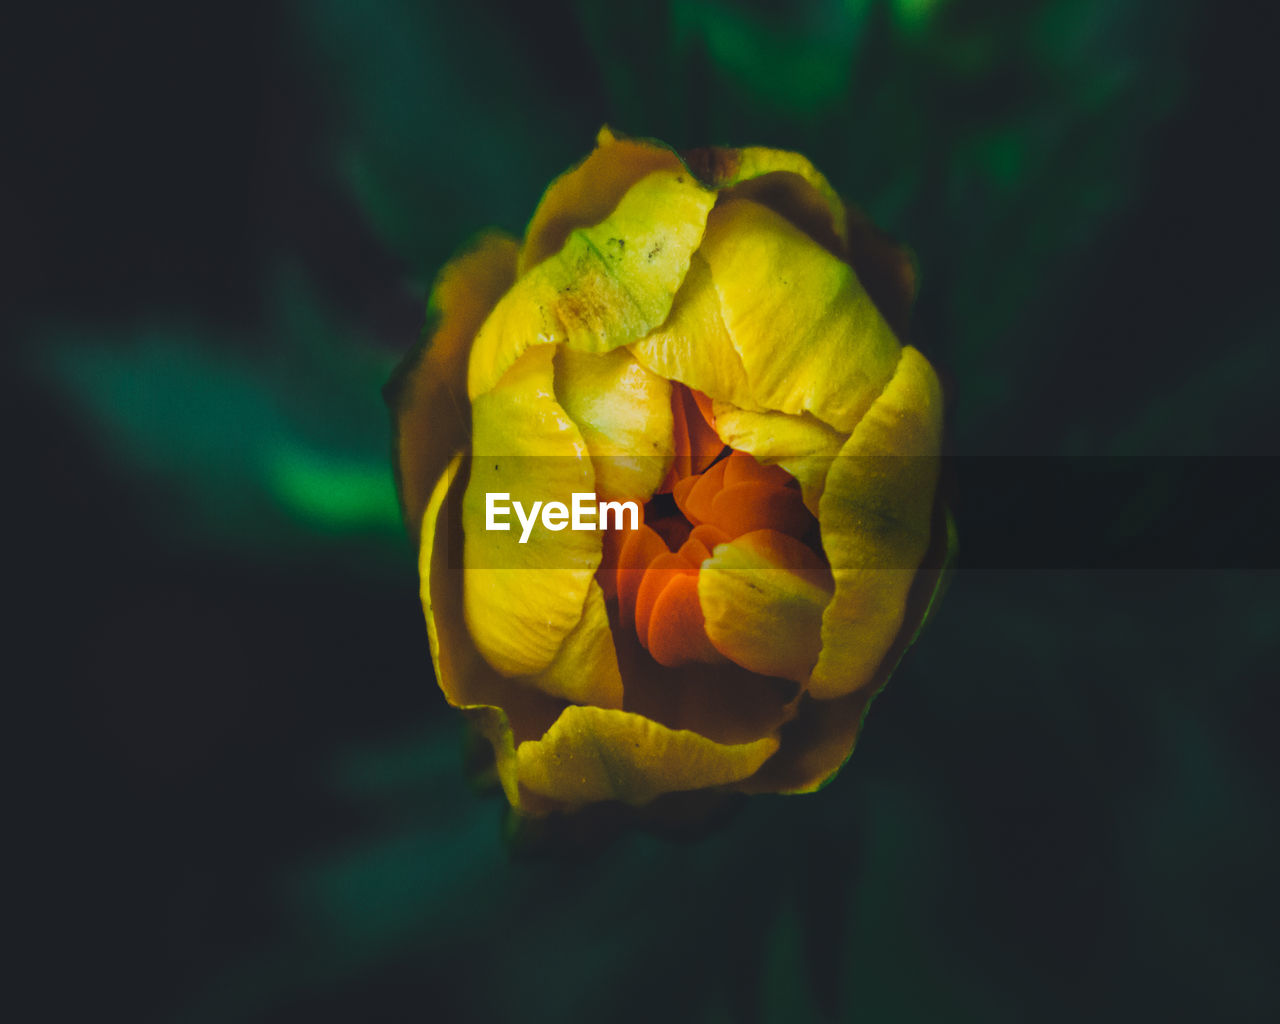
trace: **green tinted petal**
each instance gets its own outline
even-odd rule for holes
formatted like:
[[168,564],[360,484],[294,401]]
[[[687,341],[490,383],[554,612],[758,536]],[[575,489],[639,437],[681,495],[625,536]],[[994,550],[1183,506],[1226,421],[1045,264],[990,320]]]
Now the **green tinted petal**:
[[[832,596],[832,583],[814,555],[798,541],[770,529],[744,535],[715,548],[711,558],[703,562],[698,578],[698,593],[708,638],[719,652],[750,671],[803,683],[807,681],[821,649],[823,612]],[[787,557],[798,551],[807,558]]]
[[654,171],[632,186],[608,218],[598,224],[573,230],[560,251],[534,267],[503,297],[478,333],[469,363],[468,388],[472,399],[492,388],[525,349],[539,343],[565,342],[581,351],[606,352],[642,337],[666,319],[702,235],[715,194],[702,188],[687,171]]
[[533,792],[574,805],[616,799],[632,805],[642,805],[665,793],[705,788],[741,781],[754,773],[777,748],[777,740],[771,737],[736,745],[719,744],[688,730],[673,730],[631,712],[572,705],[566,708],[542,740],[524,742],[517,748],[518,780]]
[[917,350],[906,347],[896,374],[851,436],[829,473],[819,517],[823,544],[836,579],[835,595],[823,618],[822,651],[810,681],[809,693],[818,698],[834,698],[855,691],[871,681],[903,624],[908,592],[931,539],[931,523],[939,463],[942,405],[940,386],[930,365]]
[[521,276],[548,257],[559,251],[573,230],[598,223],[607,217],[632,185],[655,170],[680,171],[681,162],[672,150],[651,142],[619,138],[606,126],[598,134],[596,149],[579,165],[557,178],[546,190],[528,226],[519,257],[518,270]]

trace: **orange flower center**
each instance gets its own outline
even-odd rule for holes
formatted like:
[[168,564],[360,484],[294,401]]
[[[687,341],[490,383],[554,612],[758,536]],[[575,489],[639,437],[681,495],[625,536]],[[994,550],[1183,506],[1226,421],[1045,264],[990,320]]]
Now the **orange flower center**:
[[724,445],[715,432],[711,399],[679,383],[672,383],[675,458],[667,478],[644,508],[644,521],[637,530],[607,531],[598,579],[608,599],[616,598],[619,618],[624,629],[634,625],[637,637],[656,661],[665,666],[726,660],[707,637],[698,591],[699,570],[716,546],[762,530],[758,541],[776,557],[778,567],[807,571],[824,570],[817,522],[804,504],[797,481],[779,466],[764,466],[749,454]]

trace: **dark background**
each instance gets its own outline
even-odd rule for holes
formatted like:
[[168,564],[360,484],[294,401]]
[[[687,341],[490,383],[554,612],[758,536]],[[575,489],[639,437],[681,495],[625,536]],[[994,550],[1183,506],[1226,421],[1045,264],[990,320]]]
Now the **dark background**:
[[[52,1020],[85,1003],[126,1020],[898,1020],[1261,1019],[1277,1012],[1275,691],[1277,651],[1274,181],[1273,34],[1223,5],[1127,0],[1019,3],[946,0],[600,3],[220,3],[67,4],[34,8],[6,31],[12,109],[3,159],[9,458],[15,725],[34,743],[13,777],[35,861],[19,878],[34,912],[26,944],[53,965],[42,1003]],[[469,234],[492,223],[518,234],[549,179],[586,153],[602,123],[681,145],[757,143],[800,150],[918,256],[922,283],[913,337],[947,378],[963,566],[935,620],[876,704],[857,752],[836,783],[813,798],[757,798],[715,834],[690,844],[632,835],[592,859],[511,861],[501,842],[501,800],[465,788],[458,722],[433,685],[411,551],[395,513],[380,383],[419,330],[431,275]],[[1124,481],[1080,470],[1105,455]]]

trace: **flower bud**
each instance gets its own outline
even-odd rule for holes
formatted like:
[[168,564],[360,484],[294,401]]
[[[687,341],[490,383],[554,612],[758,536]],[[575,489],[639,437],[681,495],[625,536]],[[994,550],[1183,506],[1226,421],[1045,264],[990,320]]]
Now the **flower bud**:
[[852,750],[867,706],[917,632],[934,598],[953,536],[937,495],[943,398],[931,364],[903,339],[914,281],[910,260],[839,198],[821,174],[799,154],[756,148],[676,153],[658,144],[619,138],[604,128],[592,155],[550,185],[521,242],[491,232],[443,269],[433,289],[423,344],[405,360],[388,389],[396,430],[396,472],[406,522],[419,542],[421,590],[438,684],[493,747],[497,775],[513,808],[532,816],[612,800],[636,806],[686,791],[809,792],[831,778]]

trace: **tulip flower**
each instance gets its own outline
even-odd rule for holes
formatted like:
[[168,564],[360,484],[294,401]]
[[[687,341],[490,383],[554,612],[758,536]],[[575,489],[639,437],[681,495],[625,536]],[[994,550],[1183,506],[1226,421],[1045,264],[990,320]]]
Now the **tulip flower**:
[[[487,232],[443,269],[433,288],[422,344],[405,360],[387,389],[396,431],[395,465],[405,520],[419,544],[421,590],[437,684],[492,746],[497,776],[513,809],[533,817],[612,800],[639,807],[670,794],[694,791],[811,793],[832,777],[852,751],[864,714],[933,605],[953,535],[937,495],[943,407],[939,382],[924,355],[903,342],[914,279],[908,257],[844,202],[805,157],[761,147],[675,152],[659,144],[622,138],[604,129],[591,156],[550,185],[521,240]],[[572,502],[592,511],[592,527],[567,528]],[[608,516],[628,503],[640,514]]]

